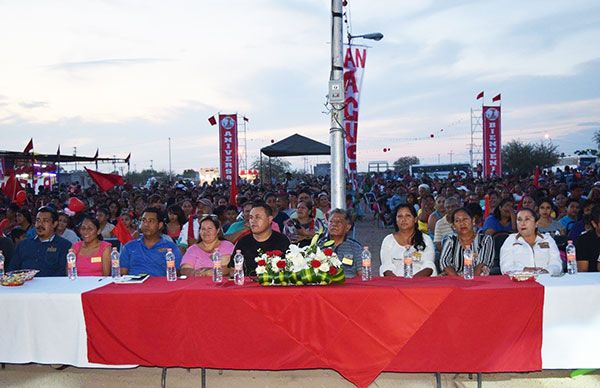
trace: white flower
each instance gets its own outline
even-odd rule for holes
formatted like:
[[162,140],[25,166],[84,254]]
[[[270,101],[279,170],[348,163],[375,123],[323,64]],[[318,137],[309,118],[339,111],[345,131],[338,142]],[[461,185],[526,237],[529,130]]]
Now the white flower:
[[259,275],[264,273],[267,272],[266,267],[264,266],[258,266],[256,269],[256,274]]
[[328,272],[330,268],[330,267],[329,263],[325,262],[322,262],[321,266],[319,268],[320,271],[324,272]]
[[331,264],[332,265],[337,268],[339,268],[340,267],[342,263],[337,256],[338,255],[334,253],[329,259]]

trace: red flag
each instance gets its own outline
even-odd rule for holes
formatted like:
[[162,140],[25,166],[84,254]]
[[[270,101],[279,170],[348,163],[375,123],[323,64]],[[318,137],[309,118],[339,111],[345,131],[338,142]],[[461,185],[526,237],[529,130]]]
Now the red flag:
[[26,154],[33,150],[33,139],[31,138],[29,142],[26,146],[23,152],[24,153]]
[[86,167],[85,169],[94,182],[99,188],[102,191],[107,191],[115,186],[119,186],[124,185],[124,181],[122,176],[115,174],[108,174],[102,173],[92,170],[91,170]]
[[12,201],[15,201],[16,197],[16,195],[19,191],[24,190],[20,183],[16,178],[14,171],[9,177],[6,182],[2,190],[7,197]]
[[231,205],[237,206],[236,198],[238,193],[237,184],[237,175],[232,179],[231,184],[230,197],[229,201]]
[[496,102],[501,100],[501,94],[500,94],[496,95],[496,96],[492,98],[492,102]]
[[214,115],[208,118],[209,123],[213,126],[217,124],[217,122],[215,117]]
[[188,245],[190,241],[195,239],[194,232],[194,216],[191,214],[188,219],[187,239],[188,243]]
[[122,221],[120,217],[117,222],[117,224],[114,229],[113,227],[112,234],[122,243],[120,244],[125,244],[133,239],[130,232],[129,231]]
[[478,100],[484,97],[484,91],[482,91],[477,95],[476,99]]
[[490,201],[489,194],[486,194],[484,197],[484,219],[488,217],[491,212],[490,205]]
[[539,166],[536,166],[534,174],[533,182],[533,186],[537,188],[539,187],[539,179],[541,172]]

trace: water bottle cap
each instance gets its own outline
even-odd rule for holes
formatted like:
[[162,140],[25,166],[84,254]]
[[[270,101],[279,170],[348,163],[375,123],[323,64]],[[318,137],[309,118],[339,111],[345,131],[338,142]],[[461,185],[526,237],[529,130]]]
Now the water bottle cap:
[[112,251],[117,251],[117,249],[118,248],[114,247],[113,246]]
[[368,246],[366,245],[362,247],[364,248],[362,249],[368,249]]
[[572,244],[574,242],[572,240],[568,240],[567,242],[568,244]]
[[74,253],[74,249],[71,248],[67,251],[70,253]]
[[239,249],[235,251],[237,252],[235,253],[241,253],[241,250]]
[[167,248],[167,252],[172,252],[172,248]]

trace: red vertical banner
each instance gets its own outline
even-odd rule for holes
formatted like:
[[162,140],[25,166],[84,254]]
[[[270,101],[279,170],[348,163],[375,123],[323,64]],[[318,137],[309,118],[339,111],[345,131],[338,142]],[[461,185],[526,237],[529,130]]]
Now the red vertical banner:
[[345,166],[347,174],[354,187],[356,187],[357,169],[357,142],[358,120],[360,93],[362,89],[362,81],[365,68],[367,51],[366,47],[358,47],[348,46],[345,51],[344,64],[344,72],[343,76],[345,96],[344,113],[345,147]]
[[219,114],[219,128],[220,150],[220,178],[224,181],[233,181],[237,179],[238,167],[238,146],[237,123],[237,114]]
[[483,106],[482,114],[483,118],[483,171],[484,177],[501,176],[502,172],[501,153],[501,106]]

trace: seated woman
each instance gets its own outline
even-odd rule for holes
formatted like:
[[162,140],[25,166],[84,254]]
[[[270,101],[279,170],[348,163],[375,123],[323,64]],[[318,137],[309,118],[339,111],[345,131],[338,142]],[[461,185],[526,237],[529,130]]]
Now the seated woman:
[[450,222],[456,234],[447,238],[443,245],[440,260],[440,267],[445,275],[456,276],[463,272],[463,256],[465,248],[470,248],[473,253],[473,261],[475,268],[474,272],[475,276],[484,275],[489,274],[489,269],[493,263],[494,250],[492,237],[486,234],[476,233],[473,217],[469,210],[460,207],[451,213]]
[[182,227],[187,221],[183,210],[180,206],[175,204],[170,206],[167,213],[168,217],[166,224],[167,235],[173,239],[175,242],[179,237]]
[[412,248],[418,253],[413,260],[413,272],[415,277],[425,277],[435,275],[436,271],[434,260],[435,253],[432,239],[427,234],[420,231],[418,227],[418,218],[414,206],[405,203],[399,205],[395,212],[395,233],[387,235],[382,242],[380,253],[381,262],[380,271],[380,276],[404,276],[404,268],[403,259],[405,251]]
[[543,234],[544,233],[556,234],[565,235],[566,231],[562,224],[552,217],[552,214],[554,210],[554,206],[550,198],[543,198],[538,201],[538,216],[537,227],[539,232]]
[[309,245],[313,237],[317,232],[323,235],[327,232],[322,221],[315,216],[315,212],[316,208],[311,200],[298,202],[296,215],[285,221],[284,233],[292,243],[296,244],[301,247]]
[[69,215],[63,212],[59,212],[58,222],[57,226],[55,230],[56,235],[58,235],[66,239],[72,243],[72,244],[80,240],[76,233],[71,229],[71,219]]
[[79,230],[81,237],[81,241],[75,242],[72,246],[77,258],[77,269],[79,276],[111,276],[110,260],[111,245],[109,242],[101,241],[101,237],[100,224],[98,220],[90,215],[85,215],[79,226]]
[[[232,243],[224,239],[219,220],[217,216],[213,215],[205,215],[199,220],[200,224],[199,241],[189,247],[183,257],[180,271],[182,275],[191,276],[206,276],[211,275],[213,266],[211,256],[215,249],[218,250],[221,256],[222,266],[225,269],[229,261],[234,248]],[[246,258],[247,261],[254,258]]]
[[537,216],[533,210],[525,208],[518,212],[517,217],[517,224],[518,232],[508,236],[501,248],[500,253],[500,267],[503,274],[514,271],[527,271],[557,275],[562,272],[562,263],[558,249],[554,239],[547,234],[543,235],[539,233],[536,226]]
[[507,232],[511,233],[515,230],[514,202],[512,197],[502,199],[501,201],[491,214],[486,218],[482,229],[486,235],[493,235],[498,232]]

